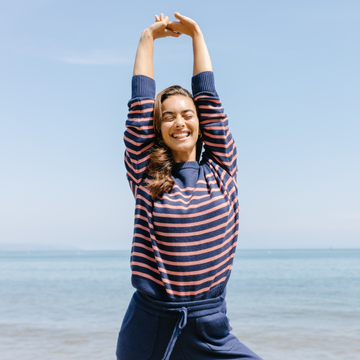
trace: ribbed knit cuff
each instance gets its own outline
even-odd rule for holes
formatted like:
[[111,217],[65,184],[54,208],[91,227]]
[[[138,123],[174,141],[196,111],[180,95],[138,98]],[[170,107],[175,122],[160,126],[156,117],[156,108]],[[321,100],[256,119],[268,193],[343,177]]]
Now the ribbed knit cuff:
[[153,80],[152,78],[142,75],[135,75],[132,79],[132,99],[137,98],[150,98],[154,99],[156,91],[154,78]]
[[205,71],[193,76],[192,81],[192,91],[194,96],[195,96],[199,93],[204,92],[216,93],[215,87],[214,76],[213,72],[211,71]]

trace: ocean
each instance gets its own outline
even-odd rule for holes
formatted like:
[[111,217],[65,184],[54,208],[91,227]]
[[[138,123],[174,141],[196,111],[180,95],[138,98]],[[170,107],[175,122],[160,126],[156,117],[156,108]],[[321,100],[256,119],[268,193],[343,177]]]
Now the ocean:
[[[233,271],[227,287],[228,316],[235,335],[245,344],[265,360],[281,360],[360,359],[360,250],[239,250],[235,259]],[[64,252],[0,252],[0,360],[57,360],[74,359],[101,360],[116,359],[115,352],[118,333],[124,313],[134,290],[130,284],[129,251],[68,251]]]

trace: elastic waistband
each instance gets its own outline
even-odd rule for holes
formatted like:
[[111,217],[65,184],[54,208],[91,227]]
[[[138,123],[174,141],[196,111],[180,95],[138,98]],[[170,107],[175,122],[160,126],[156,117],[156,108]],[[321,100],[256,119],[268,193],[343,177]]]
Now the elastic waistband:
[[177,317],[182,308],[187,308],[187,317],[199,317],[216,313],[222,311],[226,311],[225,293],[215,298],[200,300],[184,302],[166,302],[155,299],[149,296],[138,291],[136,291],[133,296],[133,299],[137,305],[145,311],[154,314],[158,316],[167,317]]

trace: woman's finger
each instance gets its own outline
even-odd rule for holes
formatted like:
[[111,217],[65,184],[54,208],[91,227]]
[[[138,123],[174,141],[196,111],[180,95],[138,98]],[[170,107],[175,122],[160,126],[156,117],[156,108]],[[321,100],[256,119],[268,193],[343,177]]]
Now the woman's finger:
[[178,32],[174,32],[170,30],[165,29],[167,30],[165,30],[166,36],[169,36],[176,37],[176,38],[182,35],[182,34]]
[[179,19],[178,20],[184,19],[186,18],[179,13],[177,12],[174,13],[175,18]]
[[174,13],[175,18],[176,18],[181,21],[180,22],[184,23],[193,24],[195,23],[195,21],[188,17],[184,16],[177,12]]
[[160,21],[159,17],[157,16],[159,15],[155,15],[155,20],[156,22]]
[[173,31],[178,31],[176,32],[180,31],[183,28],[183,24],[180,22],[176,21],[172,21],[168,23],[167,28]]

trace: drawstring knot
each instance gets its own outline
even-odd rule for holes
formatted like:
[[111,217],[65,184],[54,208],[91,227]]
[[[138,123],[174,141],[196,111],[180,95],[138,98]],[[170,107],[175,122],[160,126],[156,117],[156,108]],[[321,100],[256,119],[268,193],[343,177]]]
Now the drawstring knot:
[[170,309],[168,310],[174,311],[178,311],[179,313],[177,321],[173,331],[172,335],[165,352],[164,356],[162,360],[169,360],[170,356],[175,345],[177,339],[180,334],[182,329],[186,326],[187,322],[187,307],[183,307],[179,309]]
[[181,331],[186,325],[187,323],[187,308],[183,307],[180,310],[181,313],[179,314],[180,320],[180,322],[179,327]]

